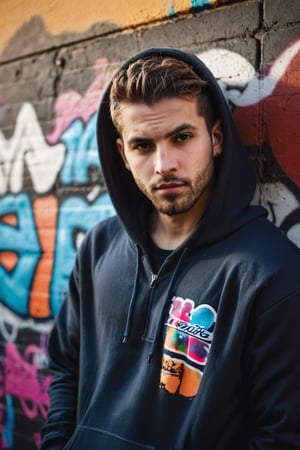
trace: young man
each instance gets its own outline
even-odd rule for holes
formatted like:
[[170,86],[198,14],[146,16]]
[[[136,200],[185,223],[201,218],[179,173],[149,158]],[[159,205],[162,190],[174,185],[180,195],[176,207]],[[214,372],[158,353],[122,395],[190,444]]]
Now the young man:
[[176,450],[291,450],[300,448],[300,251],[269,222],[263,209],[250,205],[255,187],[255,178],[224,98],[213,76],[196,57],[174,49],[149,49],[127,61],[113,79],[102,101],[98,119],[98,138],[101,163],[107,186],[118,215],[98,224],[87,236],[79,251],[70,280],[69,296],[62,306],[49,341],[50,366],[54,376],[49,392],[51,401],[48,418],[42,433],[42,449],[134,450],[141,449]]

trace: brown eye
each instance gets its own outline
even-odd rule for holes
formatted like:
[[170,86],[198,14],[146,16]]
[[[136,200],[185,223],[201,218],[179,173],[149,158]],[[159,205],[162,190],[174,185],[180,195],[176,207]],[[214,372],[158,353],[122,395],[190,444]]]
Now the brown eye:
[[179,135],[175,136],[175,141],[178,142],[184,142],[190,139],[193,136],[189,133],[180,133]]
[[139,150],[137,151],[145,152],[149,151],[153,149],[153,144],[149,142],[138,142],[140,143],[136,143],[133,147],[134,150]]

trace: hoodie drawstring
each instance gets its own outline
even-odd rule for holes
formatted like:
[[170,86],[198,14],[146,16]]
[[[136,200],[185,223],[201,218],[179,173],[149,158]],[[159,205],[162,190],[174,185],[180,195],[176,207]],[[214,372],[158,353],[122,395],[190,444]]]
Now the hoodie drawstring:
[[151,364],[154,353],[158,344],[162,329],[164,325],[165,310],[168,304],[168,300],[170,297],[174,282],[175,278],[176,277],[180,267],[183,259],[188,249],[184,248],[177,263],[168,286],[167,293],[165,297],[165,301],[162,306],[160,316],[160,320],[158,324],[152,344],[150,352],[148,356],[147,361],[150,365]]

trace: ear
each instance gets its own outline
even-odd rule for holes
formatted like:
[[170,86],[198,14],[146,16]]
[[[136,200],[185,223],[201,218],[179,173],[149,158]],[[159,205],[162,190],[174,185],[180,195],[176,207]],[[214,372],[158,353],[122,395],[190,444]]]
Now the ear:
[[126,168],[130,171],[130,167],[126,157],[125,155],[124,146],[123,140],[120,138],[119,137],[116,141],[117,147],[120,154],[122,158]]
[[219,119],[213,126],[211,132],[212,145],[213,149],[213,153],[215,157],[219,156],[222,152],[223,148],[223,142],[224,140],[222,127],[221,122]]

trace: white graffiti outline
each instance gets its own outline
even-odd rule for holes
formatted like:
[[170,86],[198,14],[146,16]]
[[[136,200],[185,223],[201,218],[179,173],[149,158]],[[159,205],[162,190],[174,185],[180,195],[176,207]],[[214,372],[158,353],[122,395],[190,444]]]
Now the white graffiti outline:
[[33,106],[29,103],[24,103],[18,115],[15,130],[13,135],[10,139],[6,139],[0,129],[0,195],[4,195],[9,191],[13,193],[18,193],[22,191],[24,180],[24,164],[26,163],[34,188],[37,193],[42,194],[48,191],[52,187],[61,168],[63,163],[66,149],[63,143],[59,143],[55,145],[48,145],[44,137],[43,133]]
[[[261,78],[256,74],[253,66],[243,57],[239,54],[225,49],[212,49],[198,54],[198,56],[210,69],[218,81],[222,90],[225,91],[226,98],[236,106],[248,106],[262,100],[266,97],[271,95],[279,81],[287,69],[291,61],[297,54],[300,50],[300,38],[286,48],[273,63],[268,73]],[[240,89],[236,89],[237,85]]]
[[0,305],[0,332],[3,336],[6,342],[15,342],[17,338],[18,332],[22,329],[31,329],[39,333],[44,333],[48,334],[53,326],[53,320],[49,320],[45,322],[40,323],[35,320],[31,318],[25,319],[20,317],[13,313],[13,311],[4,306],[1,302]]

